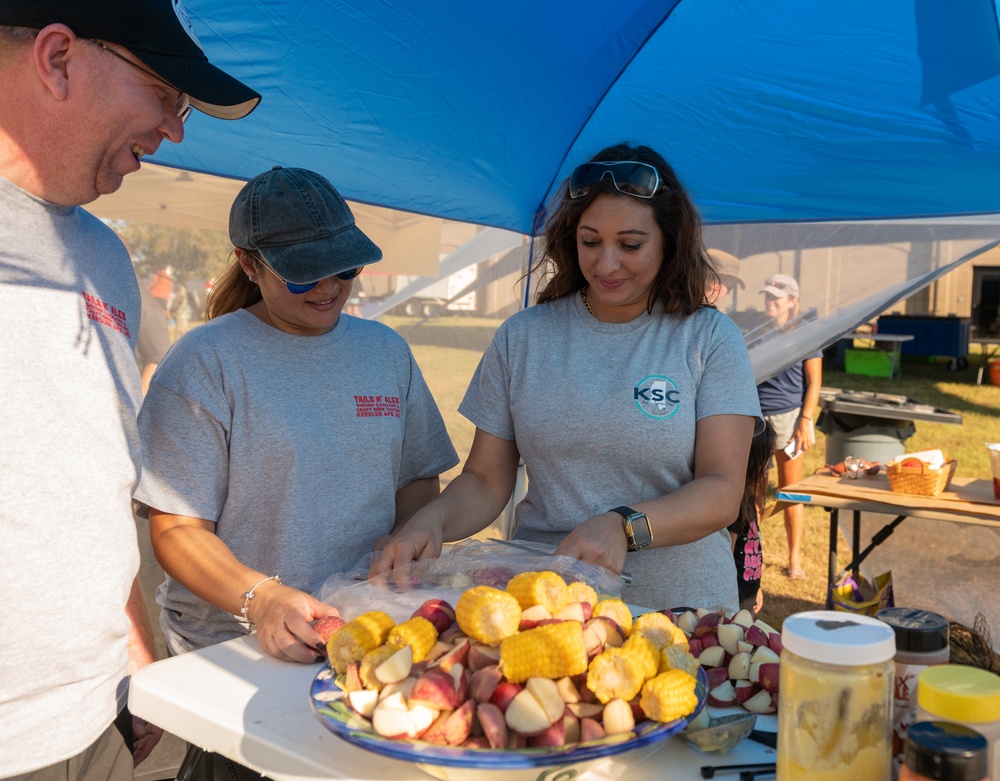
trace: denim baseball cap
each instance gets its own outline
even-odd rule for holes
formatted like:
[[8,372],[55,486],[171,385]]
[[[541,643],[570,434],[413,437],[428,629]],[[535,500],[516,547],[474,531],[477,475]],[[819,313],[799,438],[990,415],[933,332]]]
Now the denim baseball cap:
[[238,194],[231,209],[229,225],[230,239],[236,247],[257,252],[281,278],[295,284],[311,284],[362,265],[369,265],[382,259],[382,251],[357,226],[349,206],[327,179],[317,173],[303,169],[277,166],[248,181]]
[[0,5],[0,25],[42,28],[55,23],[66,24],[78,37],[109,42],[123,46],[144,64],[178,90],[188,95],[192,106],[209,115],[223,119],[239,119],[250,113],[262,99],[259,94],[209,62],[196,36],[189,16],[180,0],[1,0]]

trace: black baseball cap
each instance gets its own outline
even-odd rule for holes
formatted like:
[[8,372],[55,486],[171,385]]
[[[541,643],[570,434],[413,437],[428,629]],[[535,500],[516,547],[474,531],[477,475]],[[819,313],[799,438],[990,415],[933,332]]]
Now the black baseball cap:
[[223,119],[239,119],[250,113],[262,99],[258,93],[210,63],[195,35],[189,16],[180,0],[3,0],[0,4],[0,25],[21,26],[40,28],[56,23],[65,24],[79,37],[111,42],[122,46],[176,88],[188,95],[192,106],[209,115]]

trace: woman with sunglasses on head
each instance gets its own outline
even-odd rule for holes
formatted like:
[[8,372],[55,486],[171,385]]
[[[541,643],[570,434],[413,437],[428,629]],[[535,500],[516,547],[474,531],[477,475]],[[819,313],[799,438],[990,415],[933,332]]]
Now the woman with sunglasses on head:
[[237,637],[255,628],[262,650],[280,659],[314,663],[325,646],[310,622],[337,611],[310,596],[333,572],[349,570],[383,538],[439,493],[439,474],[459,462],[435,403],[405,341],[387,326],[341,314],[356,276],[383,254],[357,227],[348,205],[324,177],[302,169],[276,168],[250,180],[236,198],[229,217],[235,260],[212,289],[207,308],[208,322],[187,332],[172,348],[154,374],[139,420],[144,452],[143,474],[135,498],[149,506],[153,550],[168,576],[158,595],[167,647],[174,654]]
[[478,428],[463,473],[395,535],[372,568],[375,574],[440,552],[442,542],[461,539],[480,530],[497,517],[510,497],[519,460],[523,457],[529,478],[526,497],[516,509],[516,538],[555,544],[558,552],[633,574],[622,595],[630,603],[658,609],[681,605],[738,610],[737,579],[727,526],[736,517],[743,492],[749,445],[760,415],[746,344],[734,323],[704,301],[712,266],[702,245],[700,218],[672,168],[651,148],[621,144],[606,149],[575,170],[562,189],[545,228],[545,258],[551,272],[534,305],[514,315],[501,326],[478,367],[460,409]]

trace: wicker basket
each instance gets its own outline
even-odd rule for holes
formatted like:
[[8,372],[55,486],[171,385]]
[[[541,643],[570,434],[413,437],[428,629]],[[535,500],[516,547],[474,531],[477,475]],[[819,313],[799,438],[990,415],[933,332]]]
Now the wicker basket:
[[891,490],[895,492],[929,496],[936,496],[942,493],[948,486],[954,474],[957,464],[954,459],[948,459],[942,467],[937,469],[930,468],[927,464],[922,462],[920,467],[908,466],[902,466],[900,462],[886,464],[886,471]]

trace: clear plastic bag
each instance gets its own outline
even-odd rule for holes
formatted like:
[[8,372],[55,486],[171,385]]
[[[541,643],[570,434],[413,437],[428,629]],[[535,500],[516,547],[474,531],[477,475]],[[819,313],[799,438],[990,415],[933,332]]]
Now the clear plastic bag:
[[369,580],[364,579],[379,553],[368,554],[350,572],[332,574],[313,595],[320,600],[337,608],[345,619],[349,620],[369,610],[382,610],[397,622],[405,620],[426,600],[433,597],[443,599],[454,605],[462,593],[473,586],[486,585],[503,589],[511,577],[521,572],[545,570],[556,572],[568,582],[585,581],[600,594],[619,597],[624,580],[603,567],[570,557],[553,555],[553,547],[540,543],[466,540],[443,546],[441,557],[414,562],[409,566]]

